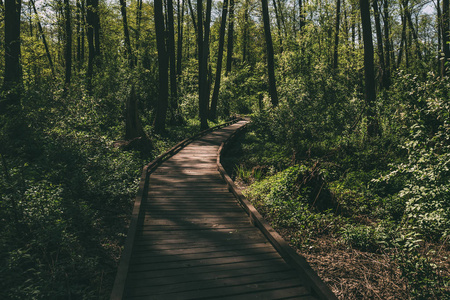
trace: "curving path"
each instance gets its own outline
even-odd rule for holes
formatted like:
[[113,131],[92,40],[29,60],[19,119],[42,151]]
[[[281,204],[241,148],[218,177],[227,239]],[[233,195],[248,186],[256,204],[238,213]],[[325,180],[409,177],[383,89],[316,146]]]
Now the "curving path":
[[251,224],[246,213],[229,191],[218,170],[216,161],[218,148],[234,131],[245,125],[246,121],[242,121],[210,133],[191,143],[160,165],[150,176],[147,196],[143,199],[141,207],[141,217],[138,224],[126,280],[124,294],[124,299],[234,299],[318,299],[311,295],[295,268],[287,264],[257,227]]

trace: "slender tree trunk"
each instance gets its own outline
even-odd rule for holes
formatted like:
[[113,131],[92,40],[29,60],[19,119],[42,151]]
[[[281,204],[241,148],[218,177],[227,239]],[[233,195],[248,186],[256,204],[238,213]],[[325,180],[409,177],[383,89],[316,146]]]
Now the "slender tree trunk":
[[71,11],[70,4],[69,0],[64,0],[65,22],[65,40],[66,38],[65,45],[64,55],[65,57],[65,83],[66,85],[70,85],[71,80],[72,60],[72,38],[71,15]]
[[391,52],[390,31],[389,12],[388,1],[390,0],[384,0],[384,24],[385,46],[385,72],[384,76],[385,82],[385,88],[389,88],[391,84]]
[[334,60],[333,67],[336,71],[338,67],[338,56],[339,36],[340,25],[341,7],[341,0],[336,0],[336,17],[335,32],[334,51]]
[[248,29],[249,31],[248,24],[249,25],[248,21],[249,17],[249,0],[244,0],[244,23],[242,37],[242,62],[246,62],[248,58],[248,46],[249,34]]
[[136,66],[138,63],[138,59],[139,53],[138,53],[140,45],[140,36],[141,28],[142,8],[142,0],[138,0],[137,2],[136,15],[136,38],[135,43],[136,55],[134,55],[135,62],[134,63]]
[[124,37],[125,45],[128,61],[129,67],[133,69],[134,63],[134,58],[133,58],[131,45],[129,31],[127,18],[126,1],[127,0],[119,0],[120,4],[121,13],[122,17],[122,21],[124,33]]
[[414,26],[409,8],[409,0],[403,0],[403,4],[405,13],[406,20],[411,31],[414,41],[416,45],[416,50],[417,56],[420,61],[422,60],[422,54],[420,48],[420,44],[418,36]]
[[182,73],[182,53],[183,39],[183,35],[184,21],[183,23],[184,17],[184,12],[185,4],[184,0],[182,0],[181,5],[181,15],[180,12],[180,0],[178,0],[178,28],[177,49],[177,75],[181,75]]
[[189,9],[193,24],[194,28],[194,29],[198,36],[198,31],[196,19],[194,14],[194,10],[193,9],[191,0],[186,0],[188,1],[188,5]]
[[81,62],[84,62],[85,57],[84,52],[85,54],[85,35],[86,21],[85,2],[87,0],[81,0],[81,18],[82,22],[81,27]]
[[87,24],[87,29],[88,51],[88,58],[87,75],[86,73],[87,79],[87,84],[88,90],[91,90],[92,86],[91,85],[92,83],[93,69],[95,57],[96,55],[94,41],[94,17],[93,6],[92,2],[95,0],[87,0],[86,5],[87,3],[87,14],[86,18]]
[[174,116],[178,110],[177,87],[176,71],[175,40],[174,21],[173,4],[173,0],[167,0],[167,8],[168,21],[167,25],[168,29],[167,44],[167,48],[169,60],[170,74],[170,100],[172,116]]
[[5,63],[3,88],[6,93],[6,99],[0,99],[0,114],[6,114],[10,107],[19,105],[22,82],[22,73],[20,61],[21,46],[20,35],[20,25],[21,7],[22,3],[21,0],[5,0],[5,7],[4,5],[5,13],[4,21],[5,31]]
[[383,37],[381,27],[379,11],[378,4],[378,0],[373,0],[373,7],[375,20],[377,41],[378,54],[382,71],[381,78],[382,86],[386,88],[386,82],[385,75],[386,73],[385,60],[383,42]]
[[[100,57],[101,53],[100,42],[100,26],[99,7],[99,0],[90,0],[92,1],[93,9],[93,21],[94,33],[95,49],[95,53],[96,57]],[[99,62],[98,58],[96,62]]]
[[163,133],[165,130],[165,124],[168,106],[168,56],[166,47],[165,36],[165,24],[163,10],[163,5],[162,0],[154,0],[154,14],[155,28],[157,44],[158,57],[159,77],[159,94],[155,120],[154,125],[155,131],[158,133]]
[[229,21],[228,26],[227,47],[227,52],[226,73],[226,77],[231,72],[232,66],[233,46],[234,40],[233,42],[234,34],[234,0],[230,0],[230,4]]
[[365,80],[365,91],[366,111],[368,122],[367,132],[369,137],[373,137],[379,134],[379,130],[375,107],[376,97],[375,75],[374,70],[374,53],[372,35],[370,12],[369,0],[360,0],[361,17],[364,46],[364,58]]
[[401,17],[402,21],[402,29],[401,40],[398,57],[397,64],[397,68],[399,68],[402,61],[403,52],[403,48],[406,42],[406,22],[404,17],[402,13]]
[[305,23],[305,20],[303,10],[303,4],[302,0],[298,0],[299,8],[299,31],[301,31]]
[[444,63],[441,59],[442,51],[443,53],[442,42],[442,17],[440,4],[440,0],[437,0],[436,3],[435,7],[437,12],[437,22],[438,42],[438,48],[437,55],[438,53],[437,62],[438,71],[442,79],[443,75],[444,77],[443,71],[443,67]]
[[262,0],[262,6],[263,18],[265,37],[267,49],[268,70],[269,82],[269,93],[271,97],[271,102],[274,107],[278,105],[278,97],[277,93],[275,76],[274,67],[274,56],[272,38],[270,28],[268,5],[267,0]]
[[76,0],[76,38],[77,42],[76,49],[76,57],[77,65],[78,67],[81,60],[81,5],[80,0]]
[[[278,10],[277,2],[276,0],[272,0],[275,12],[276,22],[277,26],[278,36],[280,47],[280,53],[284,52],[283,51],[283,40],[282,35],[281,22]],[[244,31],[247,26],[247,24],[245,24]],[[246,13],[245,16],[247,15]],[[245,43],[244,46],[245,48]]]
[[450,15],[449,0],[443,0],[443,7],[442,11],[443,19],[443,28],[442,32],[443,38],[443,43],[444,61],[443,72],[444,76],[448,75],[448,64],[450,60],[450,36],[449,38],[450,32]]
[[217,62],[216,75],[213,93],[211,101],[211,105],[209,115],[210,120],[215,120],[216,118],[217,105],[220,86],[221,75],[223,56],[224,47],[225,33],[226,22],[227,14],[228,0],[224,0],[223,2],[222,15],[220,31],[219,36],[219,45]]
[[206,15],[204,26],[204,38],[203,35],[203,30],[201,25],[202,19],[202,6],[201,0],[199,0],[197,9],[198,11],[199,43],[199,108],[199,113],[201,124],[201,129],[203,130],[208,128],[207,118],[208,116],[209,92],[208,81],[208,68],[209,46],[210,23],[211,17],[211,12],[212,0],[207,0]]
[[47,58],[52,74],[53,77],[56,77],[55,70],[54,72],[54,67],[51,55],[49,49],[47,41],[41,24],[39,16],[37,12],[37,11],[34,0],[32,0],[30,1],[33,7],[34,12],[36,16],[38,27],[38,29],[42,39],[46,53]]

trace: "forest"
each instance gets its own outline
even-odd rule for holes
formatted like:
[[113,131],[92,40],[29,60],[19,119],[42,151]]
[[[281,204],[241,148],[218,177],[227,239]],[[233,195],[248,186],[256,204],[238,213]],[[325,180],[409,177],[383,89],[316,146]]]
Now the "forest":
[[450,299],[450,0],[176,0],[118,0],[0,0],[0,161],[0,299],[108,299],[125,238],[142,166],[180,141],[239,114],[252,120],[226,156],[226,168],[251,202],[280,234],[308,260],[312,267],[340,299]]

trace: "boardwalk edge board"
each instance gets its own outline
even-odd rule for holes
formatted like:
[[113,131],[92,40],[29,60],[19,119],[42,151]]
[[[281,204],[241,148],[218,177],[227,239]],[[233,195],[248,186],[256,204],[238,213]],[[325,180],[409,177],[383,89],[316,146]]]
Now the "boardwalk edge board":
[[120,300],[123,298],[133,247],[137,231],[137,226],[142,216],[141,208],[144,198],[147,197],[148,191],[149,175],[163,162],[174,155],[189,144],[199,138],[213,131],[233,124],[241,120],[240,118],[233,117],[230,121],[205,130],[195,135],[180,142],[145,166],[142,171],[138,191],[135,199],[127,235],[123,251],[120,258],[116,276],[110,298],[112,300]]
[[217,167],[222,177],[226,182],[229,189],[235,196],[249,216],[251,223],[260,229],[262,232],[287,263],[294,267],[298,272],[301,278],[305,281],[305,285],[311,292],[315,296],[323,300],[337,300],[337,298],[330,289],[320,278],[307,262],[306,259],[296,252],[270,225],[244,196],[225,170],[221,162],[222,155],[232,140],[247,127],[247,123],[236,131],[225,141],[221,145],[218,151],[217,158]]

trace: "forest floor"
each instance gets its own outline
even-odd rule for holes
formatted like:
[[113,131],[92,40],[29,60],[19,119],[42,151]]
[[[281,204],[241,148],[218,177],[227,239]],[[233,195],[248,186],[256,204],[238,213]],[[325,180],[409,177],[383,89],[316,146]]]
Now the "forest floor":
[[[250,133],[244,134],[237,138],[234,144],[225,155],[224,166],[240,189],[284,239],[304,257],[319,276],[331,289],[339,299],[450,299],[450,290],[448,285],[450,276],[450,249],[445,241],[437,243],[426,242],[407,234],[398,247],[383,247],[373,244],[357,247],[373,237],[365,238],[365,232],[351,231],[356,228],[373,227],[375,235],[379,224],[383,224],[384,220],[375,218],[355,208],[352,212],[347,211],[345,215],[331,212],[315,213],[308,212],[304,217],[296,215],[296,219],[305,220],[295,224],[289,212],[279,212],[296,205],[288,202],[296,200],[283,200],[281,205],[275,206],[276,199],[267,199],[278,193],[288,194],[288,187],[276,185],[281,182],[277,174],[282,172],[273,162],[279,163],[282,158],[278,157],[272,160],[272,167],[268,157],[277,155],[272,146],[265,147],[255,142],[255,137],[249,128]],[[409,252],[405,250],[409,244],[411,248]],[[356,241],[349,246],[349,240]],[[317,211],[310,206],[310,210]]]

